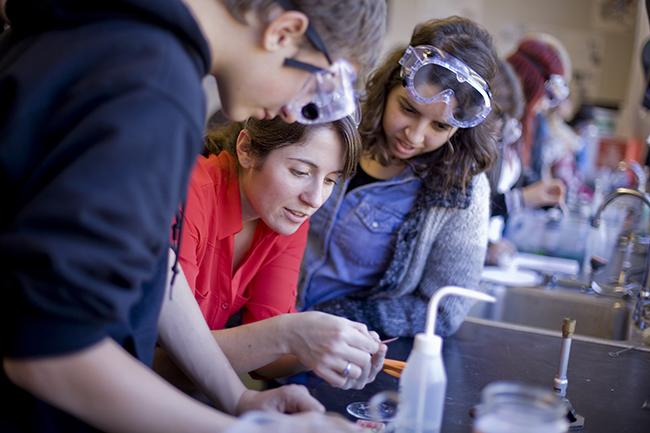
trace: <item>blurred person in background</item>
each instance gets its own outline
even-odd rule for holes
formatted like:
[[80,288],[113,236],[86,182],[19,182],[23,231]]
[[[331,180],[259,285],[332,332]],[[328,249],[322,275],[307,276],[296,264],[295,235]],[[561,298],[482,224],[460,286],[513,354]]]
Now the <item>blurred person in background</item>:
[[[527,207],[537,207],[559,205],[563,203],[566,185],[554,178],[554,165],[565,156],[572,158],[573,154],[560,135],[555,132],[555,124],[558,114],[556,108],[569,97],[569,88],[565,78],[565,68],[557,49],[547,42],[537,39],[524,39],[519,44],[517,50],[507,58],[508,63],[512,66],[520,80],[526,102],[522,119],[522,135],[517,147],[522,165],[522,185],[531,185],[536,183],[538,189],[522,190],[521,204]],[[549,123],[549,117],[555,119]]]
[[516,247],[501,236],[510,211],[517,206],[521,207],[521,191],[514,188],[520,178],[521,172],[521,163],[516,146],[521,136],[521,119],[523,115],[525,102],[520,82],[511,66],[504,59],[497,59],[497,70],[492,85],[494,105],[493,113],[497,120],[497,126],[499,130],[498,151],[498,156],[495,163],[488,173],[491,189],[490,225],[488,236],[488,250],[486,256],[486,264],[496,264],[501,260],[506,260],[516,252]]

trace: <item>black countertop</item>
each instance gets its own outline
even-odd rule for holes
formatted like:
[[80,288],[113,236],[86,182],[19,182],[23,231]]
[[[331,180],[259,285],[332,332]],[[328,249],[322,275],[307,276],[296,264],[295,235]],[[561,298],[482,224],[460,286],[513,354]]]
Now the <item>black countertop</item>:
[[[561,338],[467,322],[454,335],[444,341],[443,355],[448,378],[442,433],[471,433],[472,419],[468,416],[469,409],[480,401],[480,392],[489,383],[500,380],[511,380],[551,388],[559,363]],[[628,350],[615,357],[608,355],[622,348],[573,339],[568,371],[568,397],[579,415],[585,416],[585,433],[650,433],[650,351]],[[310,386],[312,394],[325,405],[328,410],[344,414],[346,405],[354,401],[365,401],[380,391],[397,389],[399,380],[381,372],[375,381],[362,390],[342,390],[333,388],[322,382]],[[389,344],[388,358],[406,360],[411,350],[412,339],[403,338]]]

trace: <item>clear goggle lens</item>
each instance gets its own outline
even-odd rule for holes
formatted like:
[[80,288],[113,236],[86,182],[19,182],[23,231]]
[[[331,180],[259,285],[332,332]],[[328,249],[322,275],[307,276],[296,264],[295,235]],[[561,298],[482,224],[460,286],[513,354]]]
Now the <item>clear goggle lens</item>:
[[404,84],[412,98],[420,103],[429,104],[442,102],[446,104],[445,121],[454,127],[466,128],[478,125],[486,118],[491,109],[491,97],[485,81],[474,71],[458,59],[432,46],[421,46],[413,47],[409,46],[400,62],[402,66],[402,76]]
[[570,90],[565,80],[561,75],[553,74],[549,78],[545,83],[545,91],[549,101],[549,105],[552,107],[556,107],[569,97]]
[[299,123],[307,124],[328,123],[349,116],[355,117],[358,105],[354,90],[354,83],[356,75],[351,65],[346,60],[338,60],[328,68],[313,73],[301,91],[287,106],[288,111],[296,118]]

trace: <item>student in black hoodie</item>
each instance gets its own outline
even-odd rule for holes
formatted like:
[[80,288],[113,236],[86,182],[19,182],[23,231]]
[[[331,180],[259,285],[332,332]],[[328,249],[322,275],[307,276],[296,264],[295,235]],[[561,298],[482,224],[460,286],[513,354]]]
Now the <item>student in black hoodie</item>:
[[8,25],[7,16],[6,18],[5,10],[5,6],[6,0],[0,0],[0,35],[5,30]]
[[[325,6],[314,0],[279,1],[179,0],[7,0],[6,13],[12,28],[0,37],[0,185],[6,209],[0,216],[0,339],[0,393],[7,404],[0,406],[0,432],[218,432],[229,428],[236,419],[194,401],[165,383],[148,369],[157,337],[200,388],[225,412],[235,415],[257,408],[287,412],[323,409],[303,388],[289,387],[263,392],[246,390],[213,340],[191,293],[176,287],[168,292],[168,228],[185,192],[189,173],[200,146],[206,109],[200,80],[207,72],[216,75],[224,110],[233,120],[279,115],[291,122],[294,113],[287,105],[302,89],[312,72],[290,66],[309,64],[325,69],[330,62],[323,53],[326,46],[332,59],[352,58],[360,70],[375,58],[383,30],[384,0],[342,0]],[[319,423],[323,431],[349,430],[349,425],[312,414],[280,418],[276,431],[305,431]],[[305,38],[311,23],[324,42]]]

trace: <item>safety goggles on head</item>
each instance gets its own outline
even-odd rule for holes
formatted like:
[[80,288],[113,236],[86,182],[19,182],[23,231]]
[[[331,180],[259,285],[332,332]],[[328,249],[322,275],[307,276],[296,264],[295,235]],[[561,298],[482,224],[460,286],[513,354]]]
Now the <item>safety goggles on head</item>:
[[437,48],[429,45],[420,45],[415,47],[409,46],[398,63],[402,66],[401,73],[403,83],[412,98],[419,103],[428,104],[440,102],[446,104],[445,117],[444,121],[452,126],[460,128],[468,128],[473,127],[481,123],[491,111],[491,95],[485,80],[477,73],[460,60]]
[[552,74],[546,82],[544,86],[546,95],[549,101],[549,105],[552,107],[556,107],[569,97],[570,91],[569,87],[566,82],[564,78],[560,75]]
[[[308,124],[314,124],[331,122],[349,115],[354,118],[357,106],[354,88],[356,74],[351,64],[344,60],[333,62],[325,45],[310,21],[305,35],[312,45],[325,56],[330,66],[326,69],[290,58],[286,58],[283,65],[304,70],[312,74],[301,91],[286,107],[289,112],[299,123]],[[299,10],[292,0],[275,0],[286,10]]]

